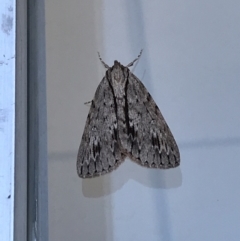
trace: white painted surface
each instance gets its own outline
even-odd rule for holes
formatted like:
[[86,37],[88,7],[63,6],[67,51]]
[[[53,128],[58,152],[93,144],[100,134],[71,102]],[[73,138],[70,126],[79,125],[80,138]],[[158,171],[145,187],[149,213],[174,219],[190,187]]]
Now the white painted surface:
[[14,123],[15,115],[15,1],[9,0],[2,0],[0,6],[0,58],[0,240],[9,241],[13,241],[13,226],[14,192],[14,141],[15,121]]
[[[57,241],[71,240],[144,241],[148,240],[199,241],[225,240],[238,241],[240,237],[240,175],[240,114],[239,110],[240,96],[240,14],[240,2],[235,0],[225,1],[204,0],[200,1],[160,1],[156,0],[146,1],[112,0],[98,1],[67,1],[52,0],[46,2],[48,106],[49,162],[49,222],[50,240]],[[146,169],[126,160],[114,173],[91,180],[82,180],[78,178],[75,169],[77,152],[89,108],[82,104],[91,99],[104,73],[104,69],[98,60],[96,52],[100,51],[102,57],[107,64],[112,65],[115,58],[126,65],[137,56],[141,48],[145,50],[134,72],[143,82],[158,104],[179,145],[181,154],[181,167],[167,171]]]

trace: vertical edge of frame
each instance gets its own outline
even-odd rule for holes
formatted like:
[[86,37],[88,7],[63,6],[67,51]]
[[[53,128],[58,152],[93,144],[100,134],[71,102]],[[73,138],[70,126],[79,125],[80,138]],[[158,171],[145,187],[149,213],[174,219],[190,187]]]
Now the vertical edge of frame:
[[3,0],[0,5],[1,26],[0,33],[0,110],[0,156],[1,154],[0,168],[0,240],[13,241],[14,229],[14,198],[15,194],[14,185],[14,166],[15,144],[15,91],[16,77],[15,72],[16,68],[15,64],[16,34],[15,30],[16,16],[16,5],[15,0]]
[[45,25],[45,9],[44,0],[28,0],[28,12],[27,16],[28,20],[28,57],[28,98],[27,96],[28,108],[28,158],[28,236],[29,240],[48,241],[48,196],[47,155],[47,117],[46,94],[46,70]]
[[27,240],[27,0],[16,1],[16,77],[15,96],[16,100],[15,105],[15,173],[15,186],[14,209],[14,241]]

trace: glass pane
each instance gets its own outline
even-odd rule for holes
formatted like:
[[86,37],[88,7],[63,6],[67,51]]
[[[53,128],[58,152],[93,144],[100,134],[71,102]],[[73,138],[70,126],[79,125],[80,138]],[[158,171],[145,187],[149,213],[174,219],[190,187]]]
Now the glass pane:
[[[49,241],[80,240],[152,240],[210,240],[238,240],[240,236],[240,211],[238,207],[240,202],[240,149],[239,106],[240,72],[239,67],[240,3],[234,0],[217,2],[213,0],[206,1],[121,1],[99,0],[75,1],[52,0],[46,2],[47,97],[48,124],[49,190]],[[144,168],[128,159],[110,174],[91,179],[79,179],[76,170],[76,159],[89,108],[84,102],[91,101],[98,86],[106,71],[97,57],[97,50],[107,65],[112,66],[115,59],[126,65],[136,58],[143,47],[144,51],[139,61],[130,69],[144,84],[157,104],[170,127],[179,146],[181,155],[181,167],[165,170]]]

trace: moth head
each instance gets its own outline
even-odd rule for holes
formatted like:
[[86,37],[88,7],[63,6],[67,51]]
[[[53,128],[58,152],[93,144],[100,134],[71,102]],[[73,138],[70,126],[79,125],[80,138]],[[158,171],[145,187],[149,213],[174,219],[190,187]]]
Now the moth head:
[[113,67],[111,69],[111,79],[117,84],[124,84],[126,81],[127,72],[128,68],[127,68],[119,63],[119,62],[115,60],[114,63]]

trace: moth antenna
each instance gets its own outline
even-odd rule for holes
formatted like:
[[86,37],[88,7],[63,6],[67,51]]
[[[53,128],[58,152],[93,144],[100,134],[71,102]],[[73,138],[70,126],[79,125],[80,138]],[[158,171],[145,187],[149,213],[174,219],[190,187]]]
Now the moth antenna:
[[106,69],[109,69],[110,68],[102,59],[99,52],[98,51],[98,55],[99,59]]
[[140,52],[140,53],[137,57],[136,59],[135,59],[130,63],[125,67],[128,67],[133,66],[134,63],[140,59],[138,58],[140,58],[143,51],[143,48]]

